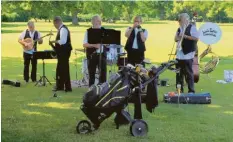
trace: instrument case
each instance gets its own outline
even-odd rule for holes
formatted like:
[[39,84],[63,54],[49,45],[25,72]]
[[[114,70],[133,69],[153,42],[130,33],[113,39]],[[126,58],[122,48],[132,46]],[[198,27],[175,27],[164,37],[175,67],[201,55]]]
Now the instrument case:
[[186,104],[211,104],[211,97],[210,93],[205,93],[193,94],[189,93],[191,94],[182,94],[184,93],[180,94],[180,96],[178,96],[178,94],[173,95],[173,96],[166,94],[164,94],[164,98],[163,98],[165,103],[178,103],[178,97],[179,99],[179,103]]

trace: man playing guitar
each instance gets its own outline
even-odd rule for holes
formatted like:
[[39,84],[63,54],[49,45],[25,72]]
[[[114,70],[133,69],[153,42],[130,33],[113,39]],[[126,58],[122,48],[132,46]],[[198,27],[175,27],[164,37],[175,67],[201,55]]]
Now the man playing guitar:
[[[31,61],[32,67],[31,74],[31,78],[32,82],[35,82],[36,80],[37,64],[37,60],[32,58],[34,57],[32,56],[34,51],[37,51],[37,42],[38,40],[38,44],[42,44],[43,42],[42,38],[41,40],[41,36],[40,32],[39,32],[35,30],[35,26],[33,21],[29,21],[27,24],[28,28],[20,34],[18,41],[23,47],[24,49],[23,55],[24,61],[24,79],[27,83],[29,80],[29,66]],[[30,43],[27,42],[28,39],[31,40],[33,39],[34,41],[37,40],[35,43],[34,44]]]

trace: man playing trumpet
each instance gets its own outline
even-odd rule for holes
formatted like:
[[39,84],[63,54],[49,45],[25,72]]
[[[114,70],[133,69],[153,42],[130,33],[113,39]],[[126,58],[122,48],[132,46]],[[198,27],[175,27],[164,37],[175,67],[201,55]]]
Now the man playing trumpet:
[[[37,60],[32,58],[34,56],[32,56],[34,51],[37,51],[37,42],[33,43],[31,42],[27,42],[28,39],[35,40],[39,39],[38,42],[38,44],[42,44],[43,42],[43,41],[41,38],[40,40],[41,36],[40,32],[36,31],[35,28],[34,22],[30,21],[27,24],[28,28],[20,34],[18,41],[24,48],[23,56],[24,60],[24,79],[27,83],[29,80],[29,66],[31,61],[32,67],[31,74],[31,78],[32,82],[35,82],[36,80],[37,64]],[[32,45],[33,47],[30,50],[30,48]]]
[[132,27],[128,27],[125,33],[125,36],[128,38],[125,47],[126,52],[127,50],[128,63],[129,63],[135,66],[137,64],[142,64],[144,65],[143,61],[145,57],[144,52],[146,51],[145,42],[147,40],[148,36],[148,32],[147,30],[142,28],[141,26],[142,22],[142,18],[141,16],[137,16],[134,18],[134,22]]
[[195,93],[194,86],[194,76],[192,67],[193,61],[194,56],[197,49],[197,43],[199,36],[199,34],[197,30],[195,25],[190,23],[190,17],[187,13],[183,13],[178,16],[179,27],[175,36],[175,40],[177,43],[177,47],[176,58],[178,62],[178,63],[176,66],[177,69],[180,69],[180,72],[176,74],[176,84],[181,84],[181,92],[183,92],[184,78],[184,76],[188,85],[188,92],[191,93]]

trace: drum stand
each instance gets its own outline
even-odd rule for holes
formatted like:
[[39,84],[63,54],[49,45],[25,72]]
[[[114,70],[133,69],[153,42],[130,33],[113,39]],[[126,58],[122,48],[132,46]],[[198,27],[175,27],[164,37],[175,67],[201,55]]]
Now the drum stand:
[[77,58],[78,60],[77,54],[78,54],[76,50],[74,51],[75,57],[75,74],[76,78],[75,83],[79,82],[78,81],[78,74],[77,76],[78,72],[77,65],[78,67],[77,62]]

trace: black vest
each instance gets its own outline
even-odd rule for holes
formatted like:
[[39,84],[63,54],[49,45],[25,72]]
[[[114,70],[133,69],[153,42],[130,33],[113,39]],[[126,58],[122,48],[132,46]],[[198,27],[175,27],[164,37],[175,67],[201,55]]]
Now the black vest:
[[[183,40],[181,44],[182,48],[182,50],[184,54],[185,55],[191,52],[196,51],[197,47],[197,41],[191,40],[190,40],[183,38]],[[185,31],[185,35],[191,36],[191,31],[190,33],[192,25],[193,24],[189,24]],[[178,34],[180,31],[180,27],[178,30]]]
[[[128,52],[134,48],[132,48],[133,46],[134,39],[135,37],[135,30],[133,29],[128,39],[127,40],[125,47],[125,50]],[[138,31],[137,36],[138,50],[142,51],[142,52],[146,51],[145,43],[141,40],[140,31],[139,33]],[[143,30],[144,33],[145,31],[145,29],[141,29]]]
[[[91,47],[91,48],[90,47],[86,48],[86,57],[89,58],[93,53],[95,53],[97,49],[95,47]],[[106,29],[104,27],[101,27],[102,30]],[[87,29],[87,32],[88,32],[89,29],[92,29],[92,27],[91,28]],[[105,50],[103,51],[105,53],[107,52]],[[104,49],[106,49],[104,48]],[[88,33],[87,33],[88,34]],[[88,38],[88,37],[87,37]]]
[[56,50],[56,52],[61,52],[68,51],[72,50],[71,39],[70,35],[70,31],[68,29],[64,24],[59,30],[56,37],[56,40],[60,40],[60,32],[61,28],[65,28],[68,32],[67,40],[65,44],[61,45],[57,43],[55,44]]
[[[33,38],[29,36],[31,35],[30,34],[28,29],[27,28],[24,39],[29,38]],[[39,32],[35,31],[33,39],[34,40],[38,39],[38,33]],[[35,42],[34,47],[34,51],[37,51],[37,42]]]

